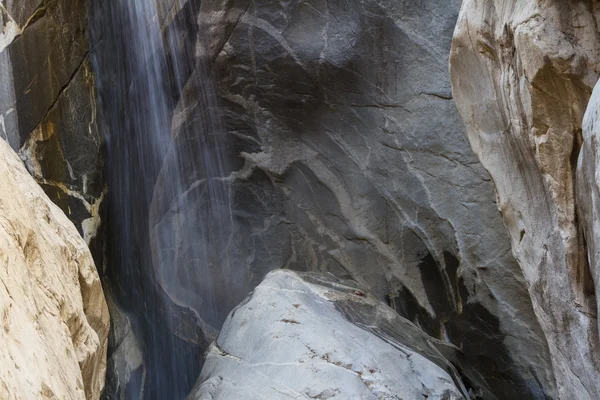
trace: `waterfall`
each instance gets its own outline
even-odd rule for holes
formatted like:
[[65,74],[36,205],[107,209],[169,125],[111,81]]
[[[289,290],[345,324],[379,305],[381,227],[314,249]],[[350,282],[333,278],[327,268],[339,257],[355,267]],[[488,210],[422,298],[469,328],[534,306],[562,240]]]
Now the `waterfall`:
[[[198,1],[189,0],[169,24],[165,24],[166,15],[158,9],[154,0],[106,0],[94,6],[92,12],[92,38],[97,43],[93,55],[101,114],[100,123],[107,140],[106,172],[109,190],[106,221],[109,221],[105,273],[110,281],[113,294],[132,317],[136,330],[143,340],[147,372],[143,399],[185,398],[201,368],[202,352],[214,337],[227,313],[239,296],[240,281],[232,273],[233,218],[231,209],[230,164],[214,89],[206,61],[196,52],[203,39],[196,20]],[[194,237],[193,246],[181,246],[182,237]],[[140,394],[130,393],[127,398],[136,398]]]

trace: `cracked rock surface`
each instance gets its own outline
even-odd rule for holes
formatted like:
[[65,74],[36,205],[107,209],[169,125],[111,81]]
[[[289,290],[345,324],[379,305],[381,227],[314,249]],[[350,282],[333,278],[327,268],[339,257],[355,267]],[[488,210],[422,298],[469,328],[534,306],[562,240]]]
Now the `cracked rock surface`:
[[90,251],[72,223],[58,207],[52,202],[29,174],[16,154],[5,141],[0,140],[0,231],[0,340],[2,347],[0,354],[0,398],[8,400],[35,399],[98,399],[104,386],[109,316],[101,285]]
[[[418,399],[422,398],[442,400],[463,399],[464,387],[454,369],[437,348],[444,346],[422,334],[409,335],[420,330],[358,287],[355,282],[336,279],[331,274],[305,273],[280,270],[270,273],[248,298],[229,315],[218,338],[209,350],[197,387],[187,400],[268,399]],[[404,342],[385,331],[388,326],[403,329],[411,342]]]

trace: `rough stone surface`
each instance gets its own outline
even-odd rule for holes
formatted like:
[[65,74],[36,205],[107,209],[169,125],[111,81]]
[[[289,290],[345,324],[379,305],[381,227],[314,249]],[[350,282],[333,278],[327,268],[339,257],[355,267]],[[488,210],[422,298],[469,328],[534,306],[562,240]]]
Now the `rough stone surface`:
[[[464,399],[468,394],[455,370],[436,347],[445,346],[429,338],[416,327],[357,286],[355,282],[341,281],[328,274],[302,273],[280,270],[269,274],[247,299],[229,315],[218,338],[209,349],[197,387],[187,400],[232,399],[369,399]],[[409,341],[388,335],[390,327],[407,336]]]
[[0,140],[0,308],[1,321],[0,340],[2,347],[0,354],[0,399],[98,399],[104,385],[109,315],[97,271],[88,248],[71,222],[58,207],[54,205],[28,173],[17,155],[4,140]]
[[[582,229],[578,221],[575,194],[575,170],[581,142],[582,118],[593,86],[598,76],[600,56],[600,35],[597,26],[600,9],[597,2],[466,0],[463,4],[455,32],[450,62],[454,96],[465,123],[472,146],[495,183],[499,198],[498,205],[511,238],[513,252],[523,271],[535,312],[548,342],[558,391],[556,397],[564,399],[600,399],[599,373],[600,369],[596,295],[586,255]],[[591,202],[584,207],[596,207]],[[588,243],[594,239],[587,234]]]
[[[173,168],[184,168],[184,197],[156,200],[151,215],[151,229],[175,233],[154,253],[166,266],[171,264],[183,283],[182,291],[170,291],[173,298],[184,293],[201,298],[207,287],[218,288],[215,299],[190,299],[183,302],[198,311],[203,320],[217,329],[229,310],[260,282],[267,271],[277,268],[331,272],[338,277],[354,279],[432,336],[455,343],[490,382],[495,394],[502,398],[555,396],[555,385],[546,340],[534,314],[523,275],[511,251],[510,240],[497,209],[493,184],[471,149],[453,101],[446,63],[459,4],[445,0],[395,1],[219,1],[187,2],[181,12],[196,4],[200,38],[193,49],[198,61],[175,111],[173,122],[174,149],[165,162],[159,182],[169,182]],[[189,154],[189,142],[204,129],[200,124],[208,106],[217,107],[223,118],[228,167],[219,183],[231,193],[232,222],[215,242],[231,242],[227,259],[216,257],[210,264],[197,255],[205,248],[214,248],[203,232],[223,230],[221,222],[210,218],[206,175],[198,154]],[[209,76],[215,78],[216,101],[202,99]],[[208,303],[217,307],[198,307]]]

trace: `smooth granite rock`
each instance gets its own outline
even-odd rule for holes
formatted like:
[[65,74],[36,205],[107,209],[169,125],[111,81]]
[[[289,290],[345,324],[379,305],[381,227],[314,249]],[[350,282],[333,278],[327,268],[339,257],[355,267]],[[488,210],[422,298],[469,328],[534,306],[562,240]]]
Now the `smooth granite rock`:
[[29,174],[16,154],[4,140],[0,140],[0,313],[0,345],[0,398],[8,400],[35,399],[99,399],[105,383],[107,339],[109,328],[109,315],[99,278],[90,251],[73,224],[57,206],[53,204]]
[[[586,242],[581,232],[590,228],[591,219],[581,223],[576,209],[596,207],[592,202],[576,203],[575,171],[582,140],[582,120],[586,106],[600,69],[600,33],[597,28],[600,9],[596,2],[565,2],[552,0],[528,1],[504,0],[464,0],[456,29],[450,61],[454,97],[466,125],[471,145],[495,183],[498,195],[498,205],[511,238],[513,255],[519,260],[534,309],[548,343],[557,390],[551,397],[563,399],[600,399],[600,362],[596,294],[590,266],[595,270],[595,255],[586,254]],[[593,246],[594,237],[589,231],[585,238]],[[586,168],[593,168],[593,157],[590,153]],[[594,195],[590,192],[579,193],[584,200]],[[588,212],[578,214],[585,219],[593,216]],[[586,144],[584,152],[595,151]]]
[[457,371],[445,357],[444,352],[458,352],[458,350],[428,337],[413,324],[397,315],[393,310],[366,293],[354,282],[340,280],[329,274],[305,273],[280,270],[270,273],[245,301],[233,310],[227,319],[220,334],[207,353],[205,364],[197,385],[187,400],[272,399],[428,399],[447,400],[468,398],[469,394]]

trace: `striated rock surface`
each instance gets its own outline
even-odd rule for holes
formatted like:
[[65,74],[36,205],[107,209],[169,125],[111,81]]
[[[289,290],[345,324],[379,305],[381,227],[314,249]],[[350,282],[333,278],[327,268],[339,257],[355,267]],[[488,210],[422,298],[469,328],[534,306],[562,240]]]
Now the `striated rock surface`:
[[[522,271],[511,251],[511,243],[496,206],[493,184],[470,147],[452,97],[446,62],[460,5],[446,0],[394,1],[225,1],[191,1],[169,2],[181,10],[173,21],[194,17],[188,29],[166,23],[165,35],[169,40],[174,66],[191,53],[197,58],[178,103],[172,123],[173,146],[158,177],[156,194],[172,183],[170,170],[184,169],[183,196],[172,198],[163,195],[152,201],[150,232],[173,232],[153,248],[154,260],[172,267],[165,290],[174,300],[195,310],[207,326],[218,329],[228,313],[274,267],[327,272],[356,281],[433,337],[455,343],[488,380],[498,398],[555,396],[555,382],[546,341],[533,310]],[[209,173],[203,169],[202,154],[191,152],[189,142],[220,133],[208,131],[203,122],[210,108],[223,115],[223,144],[228,162],[224,176],[212,183],[231,195],[228,224],[211,217]],[[213,79],[218,98],[205,98],[206,87]],[[228,242],[226,254],[204,254]],[[199,31],[197,43],[186,43],[184,39]],[[189,332],[176,331],[178,335],[191,339]]]
[[[583,187],[592,183],[594,148],[590,142],[584,146],[584,171],[588,176],[575,185],[575,170],[581,144],[583,115],[600,67],[600,36],[597,26],[600,9],[596,2],[481,0],[465,0],[463,4],[455,32],[450,62],[454,96],[466,125],[471,145],[494,181],[498,195],[498,205],[511,238],[513,252],[519,262],[529,290],[535,312],[548,342],[558,391],[557,397],[563,399],[600,399],[600,357],[595,286],[585,250],[586,240],[590,246],[589,261],[595,270],[594,236],[590,231],[595,204],[591,202],[594,191]],[[583,226],[588,232],[584,238],[577,214],[576,187],[580,194]]]
[[248,298],[229,315],[218,338],[211,346],[196,388],[187,400],[268,399],[414,399],[422,398],[444,400],[468,398],[469,393],[456,370],[444,354],[454,354],[457,349],[430,338],[417,327],[365,292],[354,282],[340,280],[329,274],[302,273],[280,270],[270,273]]
[[104,386],[109,315],[97,271],[88,248],[73,225],[59,208],[50,201],[39,186],[30,176],[19,158],[4,140],[0,140],[0,308],[1,321],[0,340],[2,347],[0,354],[0,399],[98,399]]

